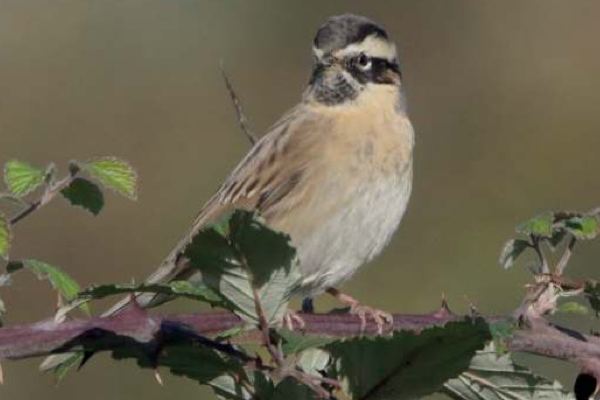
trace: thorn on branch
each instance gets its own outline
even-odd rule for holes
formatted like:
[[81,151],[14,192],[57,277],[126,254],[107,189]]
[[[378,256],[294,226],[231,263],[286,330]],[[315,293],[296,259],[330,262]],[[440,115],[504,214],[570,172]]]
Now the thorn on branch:
[[163,381],[161,377],[160,373],[158,369],[155,369],[154,372],[154,376],[157,382],[160,386],[163,386]]
[[440,318],[450,318],[455,317],[455,315],[451,310],[449,306],[449,304],[445,297],[445,293],[442,293],[441,304],[441,305],[440,309],[433,314],[435,317]]

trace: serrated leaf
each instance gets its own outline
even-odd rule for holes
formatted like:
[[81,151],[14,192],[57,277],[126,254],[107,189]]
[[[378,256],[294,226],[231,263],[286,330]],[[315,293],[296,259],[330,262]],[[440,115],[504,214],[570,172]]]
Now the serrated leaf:
[[504,269],[508,269],[513,265],[515,261],[526,249],[530,247],[529,243],[527,241],[518,239],[512,239],[507,242],[504,246],[499,259],[499,263]]
[[585,315],[589,312],[588,308],[581,304],[577,302],[572,301],[570,302],[566,302],[562,304],[558,307],[558,311],[561,312],[573,313]]
[[298,358],[297,365],[306,373],[314,376],[318,376],[321,372],[321,371],[325,371],[330,361],[330,355],[327,351],[317,348],[310,348],[300,353]]
[[102,158],[84,163],[85,170],[92,176],[97,179],[107,187],[116,191],[126,197],[135,200],[137,196],[136,183],[136,171],[127,163],[119,159],[111,157]]
[[549,400],[559,400],[574,399],[573,395],[564,390],[558,382],[547,379],[534,374],[528,369],[513,363],[509,355],[498,357],[496,350],[491,343],[482,351],[478,352],[471,362],[468,371],[445,383],[442,392],[456,400],[505,400],[509,399],[532,400],[544,399]]
[[516,229],[517,232],[527,235],[532,235],[549,238],[552,237],[553,231],[554,217],[554,213],[550,212],[545,212],[519,225]]
[[284,329],[280,329],[277,333],[282,340],[282,349],[285,355],[287,355],[299,353],[307,349],[319,347],[332,343],[340,339],[322,335],[308,334]]
[[[269,323],[280,322],[285,312],[292,290],[298,282],[300,275],[294,263],[295,251],[291,246],[289,236],[273,231],[266,227],[254,213],[238,210],[227,217],[228,229],[222,228],[223,221],[219,222],[220,230],[210,226],[198,233],[184,251],[184,256],[188,259],[191,266],[200,270],[205,284],[223,296],[228,302],[228,307],[246,321],[254,323],[258,321],[254,300],[254,290],[257,290],[262,308]],[[221,232],[229,232],[226,238]]]
[[188,346],[174,346],[166,349],[161,354],[158,361],[159,365],[170,369],[173,374],[183,376],[197,381],[204,384],[215,384],[219,389],[227,391],[227,387],[231,384],[232,388],[237,386],[234,380],[230,381],[226,377],[233,378],[232,374],[242,370],[241,364],[236,360],[228,358],[222,356],[214,350],[203,347],[192,348]]
[[[250,400],[254,398],[245,385],[241,385],[240,378],[246,374],[241,363],[238,359],[226,356],[212,349],[202,346],[171,345],[164,348],[160,353],[158,359],[154,362],[135,349],[126,349],[113,351],[113,357],[117,359],[129,358],[134,357],[137,361],[138,365],[144,368],[154,368],[159,367],[168,368],[172,374],[185,377],[196,381],[201,384],[205,384],[211,386],[218,396],[229,399],[242,400]],[[256,388],[262,388],[263,384],[254,381]],[[249,386],[254,382],[247,382]]]
[[[37,275],[38,279],[48,279],[51,284],[67,302],[73,300],[81,289],[78,283],[66,273],[57,267],[51,265],[37,260],[29,260],[24,260],[21,262],[11,262],[7,267],[7,271],[12,274],[22,268],[27,268]],[[82,304],[79,308],[88,314],[91,314],[87,304]]]
[[5,182],[10,192],[19,197],[26,195],[43,183],[45,174],[43,170],[33,167],[27,163],[16,160],[11,160],[6,163],[4,169],[4,176]]
[[72,205],[79,206],[90,212],[94,215],[98,215],[104,205],[104,196],[102,191],[95,183],[83,178],[77,178],[70,182],[72,183],[60,192]]
[[0,258],[5,258],[8,254],[10,246],[11,236],[11,232],[8,221],[7,221],[4,216],[0,211]]
[[565,221],[565,225],[567,230],[571,233],[578,239],[583,240],[587,240],[595,238],[599,234],[600,230],[600,225],[599,221],[596,217],[590,216],[581,216],[583,217],[576,216],[578,217],[573,217]]
[[168,284],[174,294],[182,295],[190,297],[194,297],[198,299],[202,299],[205,301],[215,305],[222,302],[222,298],[210,288],[202,284],[193,284],[188,281],[173,281]]
[[209,303],[212,305],[220,305],[222,301],[221,297],[209,288],[201,284],[194,285],[186,281],[174,281],[167,284],[138,285],[116,284],[98,285],[87,288],[79,293],[79,298],[101,299],[109,296],[126,294],[141,293],[145,293],[162,294],[170,296],[180,296]]
[[332,366],[328,376],[336,378],[342,383],[344,390],[351,398],[386,399],[401,400],[419,398],[438,391],[446,381],[466,370],[476,351],[482,349],[490,337],[488,326],[482,319],[472,320],[468,319],[464,321],[450,322],[444,326],[425,329],[419,333],[408,331],[396,331],[392,337],[356,338],[327,345],[324,350],[331,352]]
[[[126,333],[117,334],[111,331],[101,330],[94,332],[92,341],[87,335],[79,335],[68,342],[68,349],[78,353],[67,353],[70,357],[53,372],[63,375],[69,367],[81,362],[83,353],[92,353],[103,350],[110,350],[115,360],[134,359],[139,367],[152,369],[167,368],[173,374],[191,379],[201,384],[211,386],[219,396],[239,400],[250,400],[254,398],[247,387],[253,386],[258,390],[272,392],[272,384],[263,376],[248,376],[239,358],[228,354],[226,350],[218,351],[206,345],[210,340],[197,334],[183,324],[164,323],[159,326],[153,324],[149,315],[143,312],[134,312],[126,318],[131,327]],[[159,336],[163,342],[159,352],[156,343]],[[222,349],[228,348],[232,351],[240,352],[232,346],[221,345]]]

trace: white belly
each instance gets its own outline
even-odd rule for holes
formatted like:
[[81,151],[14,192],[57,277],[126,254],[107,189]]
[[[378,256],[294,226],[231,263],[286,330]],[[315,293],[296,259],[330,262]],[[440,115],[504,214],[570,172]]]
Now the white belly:
[[336,213],[323,221],[310,237],[297,244],[302,280],[298,292],[303,295],[312,295],[320,293],[328,287],[339,285],[352,276],[358,268],[378,255],[389,241],[397,228],[406,209],[411,190],[412,166],[409,162],[404,169],[383,179],[365,179],[349,192],[345,206]]

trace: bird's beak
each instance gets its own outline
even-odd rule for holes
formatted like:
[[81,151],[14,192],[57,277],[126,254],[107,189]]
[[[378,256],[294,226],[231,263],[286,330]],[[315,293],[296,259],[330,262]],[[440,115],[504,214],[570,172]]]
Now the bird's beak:
[[401,82],[401,74],[399,70],[389,68],[385,70],[385,71],[381,76],[380,80],[381,79],[380,83],[387,84],[399,85]]

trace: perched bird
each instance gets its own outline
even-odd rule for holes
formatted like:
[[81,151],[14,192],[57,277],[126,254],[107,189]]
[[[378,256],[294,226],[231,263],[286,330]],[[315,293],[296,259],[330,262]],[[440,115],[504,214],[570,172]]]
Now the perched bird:
[[[286,114],[258,141],[202,209],[187,235],[146,282],[153,283],[185,279],[193,281],[199,279],[197,270],[189,267],[180,254],[194,234],[234,209],[258,210],[271,228],[289,234],[299,257],[301,278],[297,295],[312,296],[327,291],[349,306],[363,320],[373,318],[380,328],[391,321],[391,314],[364,306],[335,288],[351,277],[359,268],[381,252],[397,228],[406,209],[411,191],[414,132],[406,111],[402,88],[402,78],[395,45],[383,28],[365,17],[347,14],[332,17],[319,29],[313,43],[310,81],[299,103]],[[168,300],[160,295],[140,294],[136,301],[145,308]],[[126,303],[119,303],[105,314],[112,314],[126,307]],[[46,368],[57,364],[47,362]]]

